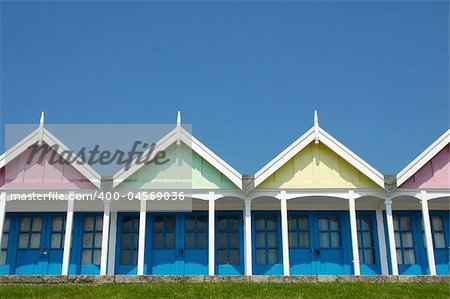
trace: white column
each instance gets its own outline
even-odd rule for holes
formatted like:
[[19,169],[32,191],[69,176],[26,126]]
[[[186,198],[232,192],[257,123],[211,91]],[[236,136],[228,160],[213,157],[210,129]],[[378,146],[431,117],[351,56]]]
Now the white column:
[[62,275],[68,275],[69,266],[70,260],[70,254],[72,237],[73,225],[74,209],[74,205],[75,201],[73,197],[73,192],[69,192],[69,198],[67,204],[67,210],[65,227],[64,246],[63,252],[62,269]]
[[353,190],[349,190],[348,198],[349,200],[349,210],[350,220],[351,236],[353,259],[354,275],[360,275],[360,268],[359,251],[358,240],[357,225],[356,216],[355,199],[355,195]]
[[395,239],[393,222],[392,209],[392,202],[390,199],[386,199],[385,202],[386,215],[388,232],[389,246],[391,261],[392,275],[398,276],[398,268],[397,257]]
[[107,273],[110,275],[114,275],[115,271],[115,260],[116,246],[117,226],[117,212],[116,211],[112,212],[111,211],[111,216],[110,223],[111,221],[110,228],[109,251],[108,268],[108,269]]
[[6,209],[6,196],[7,198],[6,192],[0,192],[0,243],[1,245],[3,235],[3,231],[5,219]]
[[381,266],[381,271],[382,275],[388,275],[388,267],[387,256],[386,243],[383,216],[382,209],[381,207],[376,210],[377,231],[379,244],[379,250]]
[[140,203],[140,208],[139,229],[139,235],[138,252],[138,256],[137,275],[143,275],[144,273],[144,269],[145,247],[146,225],[146,216],[147,212],[146,205],[146,200],[141,200]]
[[289,251],[288,228],[287,205],[286,191],[281,191],[280,197],[281,205],[281,219],[282,241],[283,263],[283,270],[284,276],[289,276],[290,274],[290,264]]
[[244,243],[245,256],[244,260],[245,264],[245,275],[250,276],[252,275],[252,237],[251,210],[251,200],[245,200],[244,221]]
[[209,218],[208,216],[209,221],[208,228],[209,232],[208,245],[208,262],[209,268],[208,266],[209,271],[208,272],[211,277],[215,274],[215,197],[214,192],[209,192]]
[[100,275],[106,275],[107,271],[108,255],[108,249],[109,233],[110,211],[110,201],[104,201],[103,205],[104,205],[103,223],[102,234],[102,241],[101,256]]
[[430,275],[435,276],[436,274],[436,270],[434,253],[434,249],[432,237],[428,205],[428,199],[426,191],[422,190],[420,196],[421,207],[423,220],[424,229],[426,246],[429,269]]

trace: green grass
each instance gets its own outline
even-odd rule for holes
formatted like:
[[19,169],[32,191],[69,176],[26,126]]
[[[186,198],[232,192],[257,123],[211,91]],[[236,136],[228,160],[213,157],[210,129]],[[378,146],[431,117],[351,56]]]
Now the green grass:
[[405,284],[400,283],[277,283],[156,283],[149,284],[121,284],[97,285],[0,285],[0,298],[100,298],[104,299],[121,298],[241,298],[364,298],[368,299],[381,298],[450,298],[450,285],[446,284],[418,283]]

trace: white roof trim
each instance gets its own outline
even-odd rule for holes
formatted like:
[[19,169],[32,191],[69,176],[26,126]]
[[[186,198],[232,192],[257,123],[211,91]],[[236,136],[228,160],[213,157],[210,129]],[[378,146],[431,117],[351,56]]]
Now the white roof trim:
[[445,132],[416,158],[402,170],[396,175],[397,183],[397,187],[401,186],[405,182],[410,178],[446,146],[450,143],[450,129]]
[[[155,146],[153,150],[152,157],[158,152],[166,149],[173,144],[180,141],[184,143],[229,179],[240,189],[242,190],[242,175],[227,163],[214,153],[198,140],[189,132],[179,125],[155,143]],[[137,158],[131,164],[129,170],[127,171],[123,168],[118,171],[113,177],[113,187],[117,186],[146,164],[136,164]],[[151,148],[149,148],[142,154],[145,156]]]
[[[71,150],[44,127],[39,127],[32,132],[13,146],[6,152],[0,157],[0,168],[4,167],[7,163],[7,162],[11,161],[27,150],[31,146],[41,140],[50,146],[56,144],[58,145],[58,150],[57,152],[60,156],[62,152]],[[86,163],[78,164],[80,163],[71,163],[70,165],[78,171],[93,184],[99,189],[101,185],[101,176],[91,167]],[[82,162],[82,161],[78,156],[77,161]]]
[[255,188],[263,182],[308,145],[316,139],[323,143],[341,157],[381,187],[384,188],[384,176],[361,158],[321,128],[319,127],[313,127],[298,139],[271,161],[255,174]]

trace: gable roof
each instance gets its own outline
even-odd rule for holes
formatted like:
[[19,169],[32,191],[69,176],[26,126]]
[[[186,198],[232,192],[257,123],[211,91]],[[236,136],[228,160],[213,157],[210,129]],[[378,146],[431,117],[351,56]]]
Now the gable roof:
[[262,183],[313,141],[317,144],[321,142],[370,179],[384,189],[384,176],[361,158],[321,128],[319,127],[317,113],[315,111],[314,122],[314,126],[294,142],[271,161],[263,167],[255,174],[254,181],[254,188],[255,188]]
[[[43,122],[43,114],[41,117],[41,122],[40,126],[24,138],[18,142],[7,151],[0,156],[0,168],[4,167],[11,161],[26,151],[30,147],[35,144],[39,142],[45,143],[50,146],[54,145],[58,145],[57,152],[60,157],[62,153],[67,151],[71,151],[69,148],[44,127]],[[95,186],[100,189],[101,183],[101,175],[99,174],[91,167],[86,163],[80,163],[83,162],[78,156],[74,163],[69,164],[78,171]]]
[[415,174],[427,163],[446,146],[450,143],[450,129],[445,132],[435,141],[417,157],[402,170],[396,175],[397,187],[401,186],[404,183]]
[[[175,128],[155,143],[151,157],[160,151],[166,150],[171,144],[182,142],[199,155],[224,175],[240,189],[242,190],[242,175],[236,170],[209,149],[189,132],[181,126],[180,115],[179,119]],[[127,171],[124,167],[113,175],[113,187],[116,187],[144,166],[146,164],[136,164],[137,158],[135,158]],[[150,147],[143,154],[144,157],[151,149]]]

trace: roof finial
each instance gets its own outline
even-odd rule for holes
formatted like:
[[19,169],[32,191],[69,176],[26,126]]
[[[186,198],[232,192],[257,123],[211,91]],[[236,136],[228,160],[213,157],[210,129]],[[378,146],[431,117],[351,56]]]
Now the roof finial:
[[40,118],[40,126],[43,127],[44,125],[44,113],[42,110]]
[[39,146],[42,145],[44,132],[44,112],[42,111],[41,113],[39,127],[39,138],[38,142]]
[[181,126],[181,113],[182,112],[178,111],[177,116],[177,126]]
[[316,109],[314,112],[314,136],[315,144],[318,145],[319,143],[319,128],[318,113]]
[[182,112],[178,111],[177,116],[177,122],[178,134],[177,141],[176,143],[178,147],[181,143],[181,113]]

